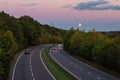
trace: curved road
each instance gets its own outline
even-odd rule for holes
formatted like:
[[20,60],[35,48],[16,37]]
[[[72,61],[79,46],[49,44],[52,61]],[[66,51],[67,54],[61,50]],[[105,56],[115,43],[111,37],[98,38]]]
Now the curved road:
[[54,61],[56,62],[63,68],[68,72],[74,76],[77,80],[120,80],[120,79],[119,79],[108,74],[98,70],[98,69],[92,67],[82,62],[81,62],[67,54],[64,50],[57,50],[58,45],[55,45],[55,46],[51,48],[49,52],[50,52],[49,54]]
[[55,80],[55,79],[46,68],[44,65],[44,64],[40,56],[42,48],[47,47],[45,46],[36,46],[38,47],[33,47],[28,49],[30,53],[29,55],[23,54],[24,52],[21,53],[17,60],[13,70],[12,75],[10,80]]

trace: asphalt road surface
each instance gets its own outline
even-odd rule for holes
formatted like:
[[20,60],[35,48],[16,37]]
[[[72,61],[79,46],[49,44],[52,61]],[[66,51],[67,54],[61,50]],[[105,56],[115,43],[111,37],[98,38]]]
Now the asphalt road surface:
[[16,64],[14,66],[11,79],[9,80],[55,80],[55,79],[46,68],[44,65],[42,60],[40,56],[42,48],[46,47],[44,46],[36,46],[38,47],[33,47],[28,49],[28,50],[30,54],[26,55],[28,54],[22,54],[25,52],[21,52],[21,53],[17,60],[16,59]]
[[82,80],[120,80],[120,79],[119,79],[108,74],[101,71],[86,64],[82,62],[81,62],[67,54],[64,50],[57,50],[57,46],[53,47],[52,47],[49,52],[51,52],[49,54],[52,58],[54,60],[62,67],[67,71],[70,73],[72,73],[73,76],[77,78],[75,79]]

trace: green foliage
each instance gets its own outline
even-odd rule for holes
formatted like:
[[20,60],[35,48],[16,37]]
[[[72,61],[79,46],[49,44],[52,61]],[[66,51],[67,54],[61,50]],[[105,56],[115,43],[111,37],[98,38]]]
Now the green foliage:
[[47,49],[43,49],[42,53],[41,57],[42,55],[43,60],[45,63],[47,67],[57,80],[74,80],[74,78],[64,70],[57,64],[53,61],[55,60],[52,60],[47,51]]
[[3,77],[5,74],[4,69],[1,63],[0,64],[0,80],[4,80],[4,77]]
[[64,39],[63,43],[64,41],[64,46],[66,46],[65,49],[68,50],[70,49],[69,45],[70,47],[70,39],[73,34],[74,34],[75,30],[72,28],[68,31],[67,32],[64,38]]
[[59,29],[52,27],[51,27],[48,25],[43,25],[39,23],[31,17],[27,16],[23,16],[19,18],[14,18],[13,16],[9,16],[9,14],[7,14],[2,11],[1,13],[0,11],[0,80],[6,80],[8,78],[8,74],[10,70],[9,71],[10,67],[10,64],[14,56],[16,55],[17,51],[30,46],[42,44],[51,43],[62,43],[62,39],[61,34],[62,36],[65,32],[65,30]]
[[99,64],[107,68],[114,70],[118,72],[120,72],[120,35],[118,35],[115,37],[109,37],[100,33],[93,31],[87,33],[80,31],[76,30],[76,31],[69,30],[66,35],[68,37],[64,38],[64,46],[66,50],[72,54],[83,58],[94,62]]
[[17,42],[16,44],[15,39],[12,32],[11,31],[7,31],[7,32],[3,34],[1,41],[1,45],[3,45],[0,47],[4,48],[4,51],[12,54],[13,53],[15,53],[18,49]]
[[2,55],[1,57],[2,53],[2,49],[0,47],[0,80],[4,80],[5,76],[5,71],[3,65],[3,64],[2,61],[3,63],[2,59]]

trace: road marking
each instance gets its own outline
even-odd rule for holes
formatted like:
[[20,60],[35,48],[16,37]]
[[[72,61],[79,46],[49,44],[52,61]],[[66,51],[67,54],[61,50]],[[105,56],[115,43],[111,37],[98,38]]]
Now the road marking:
[[35,80],[35,78],[32,79]]
[[18,57],[14,67],[12,76],[12,80],[14,80],[14,77],[17,64],[19,60],[23,54],[20,54],[19,57]]
[[88,74],[91,74],[89,71]]
[[29,65],[31,73],[33,80],[35,80],[35,79],[32,68],[31,61],[32,55],[35,51],[37,49],[34,49],[31,53],[30,55],[29,62],[30,65]]
[[[49,54],[52,59],[61,67],[66,71],[73,76],[78,80],[83,80],[81,78],[73,73],[61,64],[53,57],[51,56],[52,54],[50,50],[50,54]],[[69,60],[68,61],[69,63]]]
[[56,80],[54,76],[52,74],[48,69],[44,63],[43,58],[42,60],[41,54],[43,50],[43,48],[40,52],[40,58],[45,68],[52,77],[54,80]]
[[99,77],[96,78],[99,80],[101,80],[101,78]]
[[80,70],[84,70],[82,67]]
[[33,79],[34,77],[33,72],[32,74]]
[[31,65],[31,63],[28,64]]

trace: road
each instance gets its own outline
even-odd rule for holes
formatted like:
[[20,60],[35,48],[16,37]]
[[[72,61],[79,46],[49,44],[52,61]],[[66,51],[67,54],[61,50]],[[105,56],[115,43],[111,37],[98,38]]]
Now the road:
[[13,69],[12,74],[12,76],[10,80],[55,80],[55,79],[52,75],[46,68],[42,60],[40,55],[41,53],[42,48],[46,47],[44,46],[36,46],[38,47],[33,47],[28,49],[28,51],[31,53],[29,54],[30,55],[24,54],[23,55],[24,51],[22,52],[21,53],[17,60],[16,61],[16,62]]
[[75,77],[77,78],[75,79],[82,80],[120,80],[120,79],[114,77],[95,68],[92,67],[80,61],[79,61],[76,59],[67,54],[64,50],[56,50],[57,46],[57,45],[53,47],[52,47],[49,52],[49,54],[54,61],[55,61],[63,68],[68,72],[74,76]]

